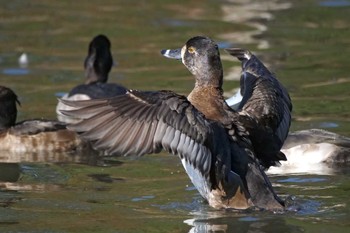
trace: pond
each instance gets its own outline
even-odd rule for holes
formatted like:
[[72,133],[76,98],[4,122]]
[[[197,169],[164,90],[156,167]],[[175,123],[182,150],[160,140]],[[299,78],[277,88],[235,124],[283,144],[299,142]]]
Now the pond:
[[[288,1],[270,0],[262,2],[257,0],[239,1],[230,0],[152,1],[103,0],[97,1],[4,1],[0,0],[0,84],[12,88],[21,100],[18,119],[42,118],[55,119],[56,98],[84,80],[83,64],[89,41],[96,35],[102,33],[110,37],[115,64],[110,75],[110,82],[117,82],[129,88],[144,90],[170,89],[179,93],[188,94],[193,86],[193,78],[181,63],[162,58],[160,49],[181,47],[186,40],[195,35],[208,35],[217,41],[221,47],[242,47],[252,50],[274,71],[290,93],[293,103],[293,119],[291,130],[322,128],[350,137],[350,71],[348,55],[350,51],[350,1],[344,0],[327,1],[317,0]],[[7,232],[346,232],[350,230],[349,216],[350,172],[348,168],[336,169],[329,175],[301,174],[271,175],[271,180],[278,194],[285,198],[293,198],[301,208],[296,212],[276,213],[251,211],[237,212],[211,209],[203,200],[190,182],[178,158],[163,153],[136,158],[100,158],[93,155],[57,154],[38,155],[34,154],[13,155],[1,152],[0,160],[0,232]],[[239,63],[223,51],[221,51],[225,73],[224,91],[227,96],[232,95],[239,84]],[[20,66],[17,61],[23,52],[28,56],[28,66]]]

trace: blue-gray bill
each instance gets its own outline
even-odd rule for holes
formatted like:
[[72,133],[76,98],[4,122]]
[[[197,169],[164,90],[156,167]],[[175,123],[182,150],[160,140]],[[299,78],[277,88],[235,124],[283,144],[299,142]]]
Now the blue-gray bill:
[[165,57],[173,59],[182,60],[181,54],[181,50],[180,48],[178,49],[165,49],[161,50],[161,54]]

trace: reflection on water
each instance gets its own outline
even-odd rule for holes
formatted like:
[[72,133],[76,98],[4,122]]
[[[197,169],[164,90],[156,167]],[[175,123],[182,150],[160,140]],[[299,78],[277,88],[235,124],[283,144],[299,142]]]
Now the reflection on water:
[[192,227],[188,233],[213,232],[251,232],[249,233],[258,232],[270,232],[273,225],[273,232],[304,232],[303,228],[288,223],[280,216],[265,214],[259,216],[252,213],[224,213],[211,213],[200,216],[199,212],[195,218],[185,220],[184,222]]
[[330,7],[343,7],[350,6],[350,1],[344,0],[331,0],[329,1],[322,1],[318,4],[321,6]]
[[[286,199],[288,207],[287,211],[283,213],[260,212],[255,210],[239,211],[241,212],[227,210],[225,211],[205,209],[191,213],[192,217],[183,221],[191,227],[190,232],[272,232],[305,232],[305,227],[303,222],[311,220],[315,223],[325,226],[330,221],[336,217],[329,214],[339,211],[347,207],[348,200],[341,200],[336,203],[330,202],[335,196],[337,191],[334,191],[333,195],[326,194],[325,190],[337,190],[337,185],[328,185],[335,179],[331,177],[316,178],[311,176],[302,176],[298,177],[283,178],[275,177],[274,182],[277,189],[282,187],[289,189],[290,193],[295,193],[297,196],[291,196]],[[293,223],[289,219],[300,220]],[[320,228],[319,229],[316,225],[314,229],[318,232]],[[341,214],[343,219],[346,216]]]
[[0,163],[22,163],[26,162],[37,163],[80,163],[92,165],[99,165],[103,159],[99,154],[93,151],[87,150],[85,151],[73,153],[51,152],[44,151],[36,153],[26,152],[14,152],[2,151],[0,157]]
[[243,32],[229,32],[220,36],[229,41],[235,41],[236,43],[245,45],[248,44],[256,44],[257,49],[266,49],[270,47],[269,42],[261,37],[260,35],[267,30],[266,21],[274,19],[272,12],[274,11],[278,11],[287,9],[291,7],[291,2],[282,2],[277,0],[273,0],[265,1],[264,2],[251,0],[247,1],[243,0],[242,1],[232,0],[227,1],[222,5],[223,17],[224,21],[237,23],[244,24],[254,29]]
[[17,182],[20,176],[20,168],[19,164],[15,163],[0,163],[0,182]]
[[[15,153],[16,152],[10,153],[3,150],[0,159],[0,190],[17,191],[38,191],[59,190],[60,186],[49,184],[29,184],[17,183],[22,175],[28,176],[32,176],[36,179],[39,177],[46,178],[51,177],[56,183],[61,179],[55,175],[50,168],[50,166],[45,169],[41,166],[37,166],[34,164],[85,164],[90,166],[107,167],[112,167],[120,166],[123,162],[105,157],[101,156],[101,155],[90,150],[89,150],[78,153],[46,152],[38,153],[21,152]],[[93,174],[89,176],[101,181],[108,182],[112,182],[115,180],[121,180],[116,178],[112,178],[107,174]]]
[[[223,21],[228,22],[242,24],[247,26],[252,29],[242,32],[233,30],[228,33],[221,34],[220,37],[227,41],[235,42],[237,44],[228,43],[224,45],[228,46],[222,48],[235,47],[244,47],[254,45],[254,48],[263,49],[268,49],[270,46],[268,40],[264,39],[261,35],[267,30],[266,21],[272,20],[274,18],[272,12],[287,9],[291,7],[291,3],[272,0],[266,1],[255,1],[251,0],[247,1],[237,1],[233,0],[231,1],[227,1],[221,6],[223,14]],[[239,66],[232,66],[226,70],[224,78],[226,80],[234,80],[238,81],[240,79],[241,67]],[[223,60],[228,60],[232,62],[234,59],[230,56],[224,53],[223,52],[222,57]],[[234,89],[225,93],[226,96],[229,97],[238,90],[235,87]],[[264,60],[264,64],[268,65],[268,61]]]
[[9,76],[15,75],[13,76],[22,75],[27,75],[31,72],[30,71],[27,67],[28,67],[28,63],[29,63],[27,54],[26,53],[22,53],[22,54],[18,59],[18,63],[19,67],[17,68],[6,68],[2,70],[2,73],[5,75],[11,75]]
[[3,69],[2,72],[5,75],[26,75],[30,73],[30,71],[28,69],[24,68],[5,68],[7,69]]
[[304,232],[303,228],[301,227],[286,224],[284,220],[273,218],[265,220],[260,221],[256,218],[244,219],[240,219],[224,218],[222,219],[213,219],[209,221],[196,220],[189,224],[190,221],[187,220],[187,224],[193,226],[189,232],[189,233],[212,232],[247,232],[251,233],[260,232],[270,232],[272,226],[277,226],[273,228],[275,232]]
[[141,201],[155,198],[155,196],[151,195],[146,195],[148,196],[144,196],[132,198],[133,203],[134,202],[138,202]]

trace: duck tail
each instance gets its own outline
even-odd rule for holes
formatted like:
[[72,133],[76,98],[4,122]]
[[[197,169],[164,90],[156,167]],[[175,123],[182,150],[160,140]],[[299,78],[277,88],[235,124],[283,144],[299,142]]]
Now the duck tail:
[[250,51],[244,49],[238,48],[228,48],[230,49],[225,49],[225,51],[229,53],[231,55],[238,58],[241,61],[249,60],[250,59],[252,55]]

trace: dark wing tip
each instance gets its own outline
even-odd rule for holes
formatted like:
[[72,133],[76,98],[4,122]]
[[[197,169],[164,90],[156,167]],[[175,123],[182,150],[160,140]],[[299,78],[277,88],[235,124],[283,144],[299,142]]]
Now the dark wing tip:
[[224,50],[229,53],[231,55],[238,58],[241,61],[245,60],[249,60],[250,59],[252,55],[250,51],[240,48],[229,48]]

